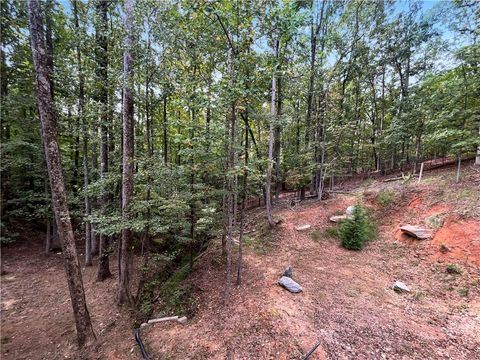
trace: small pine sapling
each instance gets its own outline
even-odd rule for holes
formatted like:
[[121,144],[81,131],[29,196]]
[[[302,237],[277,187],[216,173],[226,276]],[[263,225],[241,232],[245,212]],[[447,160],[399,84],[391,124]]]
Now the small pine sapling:
[[369,237],[371,233],[370,225],[366,214],[364,209],[360,206],[356,205],[354,209],[352,218],[348,219],[344,222],[342,224],[339,231],[341,242],[342,240],[342,246],[350,250],[361,250],[365,242]]

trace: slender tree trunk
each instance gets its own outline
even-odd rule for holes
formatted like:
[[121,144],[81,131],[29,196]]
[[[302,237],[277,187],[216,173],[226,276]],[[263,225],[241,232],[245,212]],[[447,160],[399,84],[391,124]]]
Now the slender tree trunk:
[[[245,205],[247,194],[248,163],[248,157],[249,143],[248,138],[249,136],[248,127],[246,124],[245,129],[245,146],[244,150],[245,158],[245,168],[243,178],[242,190],[241,201],[240,224],[239,235],[239,246],[237,272],[237,285],[241,285],[241,277],[243,258],[243,237],[244,233],[245,211]],[[248,106],[245,112],[246,123],[248,121]]]
[[[84,115],[84,106],[85,98],[84,91],[84,76],[82,67],[81,50],[81,45],[78,41],[76,48],[76,52],[79,77],[79,92],[78,96],[79,100],[79,120],[81,117],[82,122],[83,142],[82,146],[83,158],[83,184],[85,191],[89,185],[88,170],[88,138],[87,121]],[[91,224],[86,218],[85,221],[85,266],[92,266]],[[78,8],[78,0],[73,0],[73,8],[75,28],[80,39],[80,32]],[[88,195],[85,195],[84,200],[85,208],[85,212],[84,216],[86,217],[90,215],[90,200]]]
[[48,219],[46,224],[47,226],[46,233],[45,252],[47,256],[50,252],[51,244],[51,223],[50,219]]
[[119,304],[127,303],[132,304],[132,300],[130,288],[130,279],[132,263],[132,248],[133,232],[127,223],[130,218],[129,213],[129,208],[133,194],[134,154],[134,110],[133,87],[133,58],[132,54],[133,40],[133,22],[134,0],[126,0],[124,9],[125,13],[125,25],[126,35],[124,41],[125,46],[124,55],[124,86],[123,109],[123,163],[122,186],[122,220],[123,226],[121,244],[119,279],[118,300]]
[[52,99],[54,99],[54,90],[55,86],[54,75],[54,53],[52,29],[53,25],[52,16],[54,1],[52,0],[47,0],[45,4],[45,35],[46,57],[46,63],[48,70],[50,82],[51,86],[50,89]]
[[[97,44],[96,55],[97,68],[96,73],[98,80],[98,100],[101,105],[101,116],[100,131],[101,135],[100,144],[100,179],[102,182],[100,198],[99,204],[102,215],[106,214],[108,198],[103,184],[108,172],[108,132],[109,120],[108,97],[108,41],[107,37],[108,25],[108,9],[109,3],[105,1],[99,1],[96,6],[96,10],[99,18],[96,32],[96,40]],[[111,276],[109,265],[109,237],[102,233],[99,233],[99,259],[97,275],[97,281],[102,281]]]
[[53,208],[59,231],[59,236],[61,241],[67,280],[76,324],[78,345],[82,346],[93,342],[95,338],[85,298],[82,276],[73,233],[67,202],[66,190],[61,165],[61,161],[55,126],[57,116],[53,103],[48,68],[45,55],[45,40],[39,0],[29,0],[29,20],[32,52],[36,79],[36,90],[39,114],[42,126],[42,134],[53,202]]
[[[193,257],[195,245],[195,198],[194,185],[195,181],[194,162],[194,157],[193,152],[190,155],[190,195],[191,197],[189,206],[190,212],[190,229],[189,260],[189,265],[190,271],[193,267]],[[195,130],[196,114],[195,109],[191,109],[191,124],[190,139],[194,139],[195,135]]]
[[[280,176],[280,164],[281,142],[281,129],[278,123],[275,127],[273,156],[275,164],[275,204],[278,204],[281,187]],[[282,84],[280,75],[277,79],[277,113],[276,111],[277,116],[280,116],[282,111],[282,95],[281,90],[282,92],[281,84]]]
[[[271,116],[269,130],[268,160],[268,164],[267,171],[265,191],[266,193],[266,209],[268,222],[271,227],[276,226],[272,216],[271,191],[272,169],[273,157],[274,135],[274,128],[276,120],[276,73],[275,75],[276,65],[272,72],[271,100],[271,108],[270,114]],[[279,40],[276,40],[274,54],[275,52],[275,60],[278,61],[279,53]]]
[[456,182],[457,184],[460,180],[461,166],[461,153],[459,153],[457,157],[457,167],[456,178]]
[[[480,143],[477,147],[477,150],[475,162],[475,166],[480,166]],[[479,127],[479,138],[480,136],[480,125]]]
[[[317,188],[318,200],[321,200],[322,198],[323,193],[324,189],[324,164],[325,160],[326,134],[326,122],[325,109],[322,109],[322,120],[321,149],[320,162],[319,167],[320,165],[319,173],[318,178],[319,176],[318,186]],[[323,101],[324,106],[326,106],[327,96],[327,94],[325,94],[324,103]]]
[[[46,233],[45,250],[45,254],[47,255],[49,254],[51,250],[52,238],[52,223],[49,215],[49,211],[47,211],[46,224]],[[45,197],[47,201],[47,203],[52,200],[49,200],[49,191],[48,186],[49,188],[48,182],[46,179],[44,184],[45,190]],[[48,175],[48,168],[47,170],[47,177]]]
[[76,193],[77,195],[77,187],[79,163],[80,147],[80,119],[81,118],[77,117],[75,129],[76,135],[75,134],[74,156],[74,166],[72,180],[71,185],[72,183],[72,189],[75,195]]
[[167,102],[168,96],[165,94],[163,97],[163,151],[164,163],[167,164],[168,162],[168,130],[167,109]]
[[[90,177],[92,182],[95,182],[97,179],[98,166],[97,151],[97,138],[98,134],[97,121],[93,118],[91,141],[91,175]],[[91,248],[92,256],[98,255],[99,249],[98,238],[93,224],[91,224]],[[90,201],[90,211],[96,207],[96,202],[94,197]]]
[[[231,285],[232,259],[233,228],[234,224],[235,198],[235,180],[233,174],[227,174],[227,197],[226,201],[227,217],[225,243],[225,250],[227,263],[226,276],[226,281],[224,301],[227,302],[229,298]],[[230,124],[227,128],[229,129],[227,143],[228,152],[227,155],[227,169],[228,171],[235,168],[236,151],[236,102],[233,100],[230,107],[230,116],[228,116]],[[229,62],[230,84],[233,88],[235,85],[235,78],[236,74],[235,70],[235,51],[232,46],[229,51]]]
[[323,23],[326,0],[323,0],[320,13],[318,17],[319,18],[315,18],[315,1],[313,0],[312,3],[312,18],[310,26],[310,57],[309,80],[308,90],[307,97],[307,110],[305,134],[305,146],[308,148],[310,140],[310,134],[313,111],[313,103],[315,87],[316,71],[317,43],[318,37]]

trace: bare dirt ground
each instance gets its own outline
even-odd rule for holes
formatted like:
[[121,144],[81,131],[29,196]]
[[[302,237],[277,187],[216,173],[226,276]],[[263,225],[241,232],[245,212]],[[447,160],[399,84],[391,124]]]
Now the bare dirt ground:
[[[194,288],[195,316],[184,325],[170,323],[150,325],[142,329],[142,335],[152,359],[299,359],[320,340],[320,346],[310,359],[480,359],[480,353],[480,177],[479,173],[466,167],[461,185],[454,183],[453,169],[431,171],[420,184],[385,183],[378,181],[349,185],[350,194],[336,194],[324,202],[307,201],[292,209],[285,204],[278,207],[275,216],[283,220],[272,235],[262,230],[263,216],[261,209],[249,211],[249,231],[244,258],[243,284],[238,287],[233,284],[228,303],[224,304],[225,266],[216,243],[195,264],[194,271],[185,281]],[[60,255],[53,255],[47,259],[29,243],[23,242],[3,250],[7,275],[2,276],[2,359],[78,359],[81,355],[75,351],[73,322]],[[82,355],[88,358],[109,359],[139,359],[127,314],[114,305],[116,277],[102,284],[94,283],[94,268],[84,270],[88,302],[100,343],[97,350]],[[328,236],[329,216],[359,201],[371,209],[379,228],[379,235],[360,252],[347,251],[339,246],[339,240]],[[399,233],[398,227],[406,223],[428,225],[436,231],[433,239],[424,241],[413,240]],[[293,278],[303,286],[303,293],[292,295],[277,285],[279,275],[288,264],[293,265]],[[394,280],[401,280],[410,287],[411,293],[398,294],[391,289]],[[382,191],[395,193],[394,200],[380,205]],[[455,263],[461,274],[447,273],[447,266]],[[309,230],[298,232],[294,227],[306,224],[313,226]]]
[[18,242],[2,249],[5,270],[9,272],[1,277],[1,359],[15,359],[138,359],[138,355],[130,351],[135,344],[130,320],[123,310],[118,308],[115,303],[115,294],[117,283],[114,261],[110,261],[113,277],[101,283],[95,282],[96,274],[96,266],[83,269],[83,276],[87,302],[99,344],[88,354],[79,353],[77,349],[74,322],[61,253],[52,253],[47,257],[44,253],[41,234],[33,233],[28,237],[26,233]]

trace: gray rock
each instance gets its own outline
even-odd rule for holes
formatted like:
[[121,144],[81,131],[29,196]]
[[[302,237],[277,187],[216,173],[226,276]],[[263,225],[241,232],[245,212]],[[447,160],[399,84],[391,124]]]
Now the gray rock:
[[293,293],[298,293],[302,291],[302,287],[296,282],[290,278],[285,276],[283,276],[279,279],[278,284],[283,287],[289,291]]
[[179,317],[181,318],[177,319],[178,322],[182,324],[186,324],[187,320],[187,317],[183,316],[184,317]]
[[393,290],[397,292],[410,292],[410,290],[407,285],[400,281],[395,281],[395,283],[393,285]]
[[284,271],[281,275],[287,277],[292,278],[292,268],[290,264]]

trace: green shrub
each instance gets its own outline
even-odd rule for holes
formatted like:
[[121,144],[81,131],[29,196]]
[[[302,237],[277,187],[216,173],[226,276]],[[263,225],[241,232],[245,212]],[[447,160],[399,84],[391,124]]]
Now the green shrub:
[[457,275],[461,274],[462,271],[461,270],[459,266],[455,264],[449,264],[448,266],[447,264],[446,271],[447,273]]
[[353,217],[344,221],[341,225],[339,232],[340,238],[342,242],[342,246],[350,250],[361,250],[364,244],[368,239],[372,238],[374,234],[374,230],[372,224],[371,224],[363,207],[356,205],[353,212]]
[[396,194],[394,191],[390,190],[383,190],[379,192],[377,200],[380,205],[384,208],[388,208],[389,207],[395,202],[396,198]]
[[338,238],[339,236],[339,230],[337,226],[331,226],[326,228],[325,228],[324,232],[324,236],[327,238]]
[[318,241],[320,238],[320,233],[318,229],[313,230],[310,234],[310,236],[313,241]]
[[189,264],[186,264],[171,275],[169,279],[164,284],[161,289],[161,296],[163,304],[162,310],[158,314],[162,316],[167,316],[176,315],[181,316],[185,315],[190,316],[193,314],[193,300],[192,287],[183,283],[190,272]]

